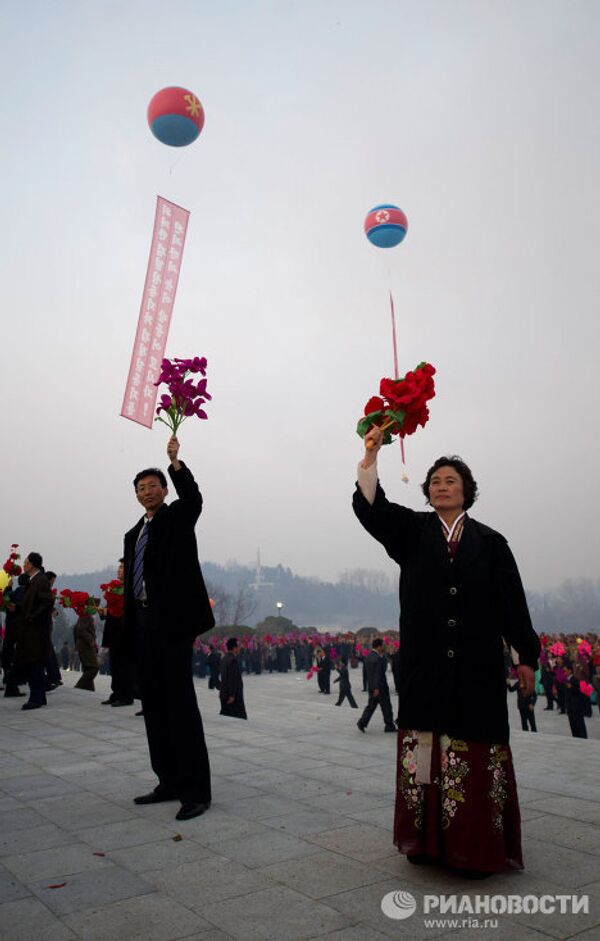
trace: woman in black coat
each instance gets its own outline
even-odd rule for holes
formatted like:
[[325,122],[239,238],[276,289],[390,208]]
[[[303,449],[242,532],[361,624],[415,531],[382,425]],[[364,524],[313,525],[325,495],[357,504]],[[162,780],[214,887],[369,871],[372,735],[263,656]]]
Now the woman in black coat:
[[532,692],[540,644],[532,626],[517,566],[504,537],[464,514],[477,497],[477,486],[467,466],[458,458],[440,458],[429,471],[422,490],[435,513],[419,513],[388,501],[377,479],[376,456],[384,436],[374,427],[365,438],[373,443],[359,467],[358,485],[354,497],[354,511],[364,527],[400,566],[400,664],[398,766],[394,842],[412,862],[437,861],[476,875],[523,866],[520,841],[520,819],[510,747],[503,655],[503,638],[517,651],[519,682],[524,695]]

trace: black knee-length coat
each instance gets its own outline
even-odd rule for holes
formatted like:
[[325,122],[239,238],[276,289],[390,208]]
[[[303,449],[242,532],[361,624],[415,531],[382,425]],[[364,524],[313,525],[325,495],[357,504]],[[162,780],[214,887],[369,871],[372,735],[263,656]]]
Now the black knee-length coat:
[[400,565],[400,655],[399,728],[445,733],[459,739],[507,744],[509,736],[503,654],[503,638],[518,652],[521,663],[536,668],[541,644],[533,628],[516,562],[503,536],[466,515],[461,539],[453,560],[449,553],[440,520],[435,512],[416,512],[388,501],[379,483],[374,502],[371,506],[357,486],[353,501],[354,511],[365,529],[383,545],[389,555]]

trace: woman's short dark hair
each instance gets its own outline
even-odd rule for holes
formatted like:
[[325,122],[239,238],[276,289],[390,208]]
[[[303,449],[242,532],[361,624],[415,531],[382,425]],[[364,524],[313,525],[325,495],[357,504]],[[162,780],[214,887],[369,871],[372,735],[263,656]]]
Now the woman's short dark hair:
[[41,569],[43,565],[43,560],[41,554],[37,552],[33,551],[28,554],[27,558],[30,563],[33,567],[37,569]]
[[233,650],[237,645],[238,647],[238,642],[237,638],[233,637],[232,637],[227,640],[226,645],[227,650],[229,651]]
[[133,481],[134,489],[137,490],[137,485],[142,478],[153,476],[158,478],[162,488],[167,488],[167,480],[162,470],[158,468],[147,468],[137,473]]
[[433,465],[428,470],[425,482],[421,485],[428,504],[429,502],[429,490],[431,479],[434,473],[442,467],[448,466],[453,468],[460,476],[463,482],[464,500],[464,509],[467,510],[473,505],[477,498],[478,494],[478,487],[470,469],[462,460],[458,455],[451,456],[443,456],[437,459]]

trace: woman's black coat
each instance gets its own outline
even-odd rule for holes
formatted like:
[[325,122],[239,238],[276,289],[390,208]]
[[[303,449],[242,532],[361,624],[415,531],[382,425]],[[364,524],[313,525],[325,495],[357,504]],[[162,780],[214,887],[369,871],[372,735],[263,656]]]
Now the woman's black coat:
[[504,536],[466,516],[460,544],[452,561],[437,513],[416,512],[388,501],[379,483],[374,502],[371,506],[357,486],[353,502],[355,514],[368,532],[382,544],[390,556],[400,565],[400,653],[399,728],[444,733],[456,738],[494,743],[508,743],[509,732],[503,659],[503,638],[519,653],[520,662],[535,669],[541,645],[531,622],[517,566]]

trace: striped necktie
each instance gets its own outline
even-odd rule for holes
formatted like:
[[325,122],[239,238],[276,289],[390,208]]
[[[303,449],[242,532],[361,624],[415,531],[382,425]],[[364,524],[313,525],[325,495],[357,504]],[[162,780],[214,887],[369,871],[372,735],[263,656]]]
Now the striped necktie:
[[139,599],[142,594],[144,586],[144,556],[148,535],[148,520],[145,520],[137,542],[135,548],[133,575],[133,593],[135,599]]

